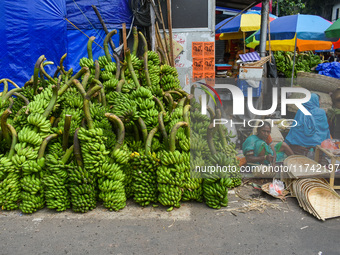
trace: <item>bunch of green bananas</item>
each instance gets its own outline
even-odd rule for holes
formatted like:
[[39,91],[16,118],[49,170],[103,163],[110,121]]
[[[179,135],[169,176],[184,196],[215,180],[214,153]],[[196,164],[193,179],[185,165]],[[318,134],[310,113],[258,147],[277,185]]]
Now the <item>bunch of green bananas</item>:
[[68,174],[67,172],[68,168],[67,167],[56,154],[48,154],[46,157],[46,173],[44,176],[43,181],[45,188],[45,197],[47,208],[51,209],[55,209],[58,211],[64,211],[70,207],[70,200],[69,193],[67,187],[67,180]]
[[96,128],[102,129],[103,131],[103,136],[106,137],[105,142],[105,146],[107,150],[111,150],[114,146],[116,142],[116,136],[112,130],[112,127],[109,121],[105,116],[105,113],[109,111],[109,108],[102,105],[102,104],[98,103],[95,103],[91,104],[90,109],[91,116],[93,116],[93,121],[95,129]]
[[129,126],[134,125],[134,122],[139,119],[139,114],[137,110],[137,104],[126,95],[122,93],[117,93],[114,102],[113,107],[111,110],[111,112],[118,116],[123,122],[125,126]]
[[70,87],[63,93],[61,97],[58,97],[58,105],[62,106],[61,107],[61,109],[82,109],[84,102],[83,103],[83,98],[79,93],[76,87]]
[[99,171],[102,164],[106,161],[107,157],[106,157],[110,152],[106,150],[105,144],[106,138],[102,129],[98,128],[93,128],[95,129],[88,130],[84,128],[80,128],[78,134],[78,138],[80,143],[82,155],[84,163],[84,166],[88,172],[95,174]]
[[33,101],[30,101],[29,106],[28,104],[28,109],[30,113],[36,113],[43,114],[49,103],[52,97],[52,85],[51,85],[46,88],[44,88],[42,92],[39,94],[35,95]]
[[215,209],[219,209],[222,207],[226,207],[228,204],[228,186],[231,185],[232,179],[228,178],[222,178],[221,179],[219,175],[212,174],[208,174],[203,181],[203,194],[205,201],[205,202],[208,206],[213,208]]
[[157,188],[157,174],[156,174],[159,162],[159,161],[154,153],[151,155],[145,155],[145,150],[140,150],[139,152],[135,152],[131,154],[133,173],[132,175],[133,179],[134,201],[142,206],[146,206],[153,202],[157,202],[158,191]]
[[2,155],[0,155],[0,205],[3,210],[14,210],[18,208],[18,204],[20,197],[21,188],[20,183],[20,174],[17,167],[13,163],[9,158]]
[[100,68],[103,69],[101,68],[105,68],[106,65],[110,63],[108,61],[106,57],[107,56],[99,56],[98,60]]
[[182,197],[182,191],[184,186],[185,176],[185,172],[189,170],[186,163],[184,163],[185,157],[179,151],[175,150],[174,152],[168,151],[161,151],[158,156],[161,160],[161,164],[157,171],[157,175],[158,189],[160,193],[158,199],[161,204],[165,206],[176,207],[180,207],[180,201]]
[[[60,115],[59,119],[58,126],[57,128],[52,128],[53,132],[56,133],[61,133],[64,128],[65,123],[66,115],[70,115],[72,116],[71,120],[70,131],[70,137],[73,137],[76,129],[80,126],[83,118],[84,118],[84,114],[82,110],[78,108],[65,108]],[[56,143],[59,144],[60,146],[60,143]]]
[[70,198],[72,207],[72,210],[76,212],[80,212],[84,213],[90,210],[93,210],[96,206],[96,198],[97,194],[96,185],[96,180],[95,175],[86,170],[84,167],[76,166],[74,163],[72,167],[71,163],[69,166],[68,185],[70,194]]
[[[136,74],[138,80],[140,77],[139,72],[141,69],[143,65],[143,61],[138,58],[138,57],[133,54],[131,54],[131,62],[134,70]],[[132,75],[129,69],[127,68],[126,67],[124,74],[126,80],[128,80],[132,79]]]
[[[148,51],[147,53],[148,59],[148,70],[151,83],[152,86],[159,86],[160,78],[160,68],[159,63],[160,65],[160,60],[158,55],[157,53],[152,51]],[[145,86],[147,86],[146,78],[144,70],[141,70],[140,75],[142,81],[142,85]]]
[[124,173],[120,168],[118,164],[105,162],[102,166],[98,174],[98,187],[100,191],[99,197],[103,202],[103,206],[111,211],[113,210],[116,211],[123,209],[126,205],[126,198],[124,186]]
[[[22,91],[19,93],[23,96],[29,101],[32,101],[34,96],[34,89],[31,87],[22,87]],[[12,112],[15,114],[23,107],[25,106],[25,102],[23,101],[21,97],[17,97],[14,101],[12,109]],[[0,117],[1,115],[1,109],[0,111]]]
[[179,89],[181,88],[179,79],[178,78],[178,74],[177,69],[168,65],[162,65],[160,69],[161,77],[160,81],[160,85],[164,91],[166,91],[174,89]]
[[24,213],[32,213],[38,210],[43,208],[45,204],[44,189],[42,180],[43,176],[43,169],[45,165],[45,160],[46,159],[42,158],[38,160],[26,160],[22,166],[22,172],[23,176],[21,180],[21,188],[22,186],[20,209]]
[[80,59],[79,64],[82,67],[88,67],[90,69],[94,67],[94,63],[93,59],[89,59],[89,58],[84,57]]
[[111,92],[116,91],[117,86],[119,82],[115,77],[114,77],[110,78],[111,79],[105,81],[104,83],[103,81],[103,85],[106,95],[107,95]]
[[131,152],[126,144],[125,144],[119,149],[114,150],[111,156],[112,161],[119,165],[125,176],[124,181],[124,183],[126,198],[133,196],[132,175],[132,168],[130,162],[130,158]]

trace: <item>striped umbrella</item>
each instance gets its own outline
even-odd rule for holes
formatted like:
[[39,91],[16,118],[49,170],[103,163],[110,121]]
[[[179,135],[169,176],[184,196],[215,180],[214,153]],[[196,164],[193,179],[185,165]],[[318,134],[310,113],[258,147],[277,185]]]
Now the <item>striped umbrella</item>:
[[[257,11],[249,11],[245,13],[234,17],[228,18],[222,21],[215,26],[215,33],[220,34],[219,37],[220,40],[242,39],[245,32],[254,31],[258,30],[261,25],[261,12]],[[269,20],[271,21],[277,18],[275,15],[270,14]]]

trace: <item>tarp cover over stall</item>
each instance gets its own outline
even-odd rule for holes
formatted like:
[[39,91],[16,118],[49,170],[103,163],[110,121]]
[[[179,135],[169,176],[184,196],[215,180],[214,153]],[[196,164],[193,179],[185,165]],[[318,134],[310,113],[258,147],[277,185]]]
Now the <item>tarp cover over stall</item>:
[[[53,61],[55,65],[45,67],[48,73],[53,73],[59,63],[61,56],[68,53],[65,63],[67,69],[72,67],[75,71],[79,70],[79,60],[83,57],[87,57],[86,47],[88,39],[84,34],[80,32],[77,28],[89,36],[96,36],[95,42],[102,46],[105,34],[99,21],[91,5],[96,5],[109,31],[113,29],[120,29],[122,23],[126,23],[128,28],[131,24],[132,18],[132,14],[128,4],[128,0],[26,0],[19,1],[6,0],[0,1],[0,12],[2,19],[0,26],[0,79],[4,78],[8,78],[12,80],[20,86],[30,79],[33,74],[34,65],[39,56],[44,55],[48,61]],[[93,42],[93,56],[95,59],[104,54],[103,50]],[[118,46],[119,42],[119,35],[117,34],[112,38],[115,45]],[[76,28],[69,23],[66,18],[74,24]],[[1,85],[0,92],[3,89]]]

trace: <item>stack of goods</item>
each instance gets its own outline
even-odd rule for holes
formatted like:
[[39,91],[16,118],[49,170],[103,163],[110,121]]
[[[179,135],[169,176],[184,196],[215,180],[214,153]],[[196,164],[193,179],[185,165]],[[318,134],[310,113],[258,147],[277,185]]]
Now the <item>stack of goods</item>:
[[[8,83],[15,83],[8,79],[2,79],[3,92],[0,98],[0,115],[1,119],[0,142],[0,204],[3,210],[13,210],[18,208],[25,213],[32,213],[46,206],[57,211],[63,211],[69,208],[76,212],[86,212],[96,208],[98,201],[109,210],[117,211],[126,207],[126,201],[129,197],[142,206],[159,203],[171,210],[184,201],[194,200],[205,203],[210,207],[219,208],[228,204],[227,189],[241,184],[235,145],[229,138],[233,135],[224,127],[210,128],[210,119],[200,113],[200,105],[189,94],[182,90],[176,69],[166,64],[163,55],[148,50],[146,41],[143,34],[139,34],[144,47],[144,54],[140,57],[136,55],[138,43],[134,44],[133,52],[126,50],[124,62],[112,62],[107,43],[114,32],[107,34],[104,44],[105,55],[94,60],[92,54],[92,39],[88,43],[88,56],[80,60],[80,70],[74,74],[72,69],[66,71],[63,65],[66,55],[62,57],[56,72],[51,76],[43,68],[51,63],[42,56],[37,60],[32,77],[23,87],[8,91]],[[220,175],[195,173],[195,165],[222,164],[234,166],[235,172]]]

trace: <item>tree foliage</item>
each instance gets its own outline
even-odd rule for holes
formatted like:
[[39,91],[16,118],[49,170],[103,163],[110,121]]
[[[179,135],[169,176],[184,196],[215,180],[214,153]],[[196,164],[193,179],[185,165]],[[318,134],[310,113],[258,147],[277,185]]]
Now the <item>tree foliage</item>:
[[340,1],[338,0],[322,0],[324,1],[316,0],[273,0],[273,14],[277,14],[277,1],[279,8],[278,12],[278,16],[284,16],[298,14],[298,13],[305,14],[317,15],[322,17],[328,20],[331,20],[331,16],[332,14],[331,10],[334,5]]
[[305,1],[307,0],[288,0],[290,1],[284,0],[274,0],[273,2],[273,6],[274,10],[273,13],[277,13],[277,2],[279,2],[278,4],[279,8],[278,13],[279,16],[284,16],[297,14],[302,12],[301,11],[305,8]]

